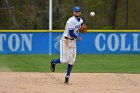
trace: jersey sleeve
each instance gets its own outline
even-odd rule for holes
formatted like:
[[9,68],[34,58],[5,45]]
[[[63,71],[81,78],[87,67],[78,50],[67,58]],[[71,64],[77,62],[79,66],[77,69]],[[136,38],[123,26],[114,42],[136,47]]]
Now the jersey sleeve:
[[77,38],[77,36],[78,35],[74,34],[74,30],[69,30],[69,33],[71,37]]

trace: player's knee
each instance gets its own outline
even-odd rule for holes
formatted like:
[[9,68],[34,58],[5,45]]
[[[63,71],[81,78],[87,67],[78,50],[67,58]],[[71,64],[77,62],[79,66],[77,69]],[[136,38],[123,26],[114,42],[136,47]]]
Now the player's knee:
[[68,63],[68,59],[61,59],[61,63]]
[[75,63],[75,59],[72,59],[68,61],[71,63]]
[[70,65],[74,65],[75,62],[69,62]]

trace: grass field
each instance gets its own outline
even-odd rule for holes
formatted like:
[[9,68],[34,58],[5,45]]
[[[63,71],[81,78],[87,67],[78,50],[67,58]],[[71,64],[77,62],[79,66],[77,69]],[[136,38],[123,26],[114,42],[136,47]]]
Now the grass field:
[[[76,63],[75,64],[73,70],[73,72],[88,73],[140,73],[140,55],[138,54],[133,54],[135,55],[129,54],[124,54],[114,55],[108,54],[110,55],[77,55]],[[1,53],[0,58],[0,71],[6,71],[6,69],[9,71],[26,72],[50,72],[50,64],[49,60],[54,58],[58,58],[60,56],[58,55],[53,55],[37,54],[32,55],[30,54],[25,54],[27,55],[21,54],[3,55]],[[66,70],[67,64],[58,64],[56,68],[56,72],[65,72]]]

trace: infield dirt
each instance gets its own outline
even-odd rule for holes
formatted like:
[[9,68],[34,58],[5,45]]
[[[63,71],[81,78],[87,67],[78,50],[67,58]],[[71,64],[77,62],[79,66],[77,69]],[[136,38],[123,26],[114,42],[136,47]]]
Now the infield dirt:
[[65,73],[47,73],[29,72],[0,72],[0,93],[140,93],[140,74],[132,74],[106,73],[72,73],[70,79],[70,84],[68,85],[66,85],[62,82],[64,82]]

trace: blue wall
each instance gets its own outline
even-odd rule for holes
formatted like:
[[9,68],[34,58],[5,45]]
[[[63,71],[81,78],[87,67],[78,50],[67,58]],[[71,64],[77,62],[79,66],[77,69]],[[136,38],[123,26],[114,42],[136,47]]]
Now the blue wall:
[[[82,38],[82,41],[78,42],[77,40],[77,53],[82,54],[117,54],[140,53],[140,32],[101,32],[90,32],[86,34],[80,34]],[[0,54],[41,54],[47,54],[50,52],[52,52],[54,54],[59,54],[59,39],[61,38],[62,34],[62,32],[54,32],[50,34],[49,32],[20,32],[22,33],[16,32],[2,32],[4,33],[0,33]],[[50,41],[51,39],[52,46],[51,50],[50,48]],[[52,40],[50,37],[48,36],[52,36]]]

